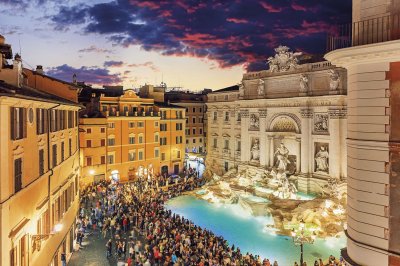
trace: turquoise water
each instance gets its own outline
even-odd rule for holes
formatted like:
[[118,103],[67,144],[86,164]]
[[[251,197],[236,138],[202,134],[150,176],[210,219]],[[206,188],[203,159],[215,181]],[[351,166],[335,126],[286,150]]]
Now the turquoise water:
[[[280,266],[292,266],[295,261],[299,262],[300,254],[300,247],[294,246],[291,237],[281,236],[276,235],[273,230],[269,231],[265,229],[265,224],[273,224],[273,217],[253,217],[239,205],[225,204],[213,204],[192,196],[181,196],[170,200],[166,204],[166,208],[190,220],[201,227],[206,228],[212,231],[217,235],[223,236],[229,243],[239,247],[243,253],[248,252],[259,255],[263,258],[267,258],[271,261],[277,260]],[[341,247],[345,247],[345,236],[339,238],[317,239],[313,245],[305,244],[304,249],[304,255],[308,265],[313,265],[314,260],[320,258],[326,259],[330,254],[339,257]]]

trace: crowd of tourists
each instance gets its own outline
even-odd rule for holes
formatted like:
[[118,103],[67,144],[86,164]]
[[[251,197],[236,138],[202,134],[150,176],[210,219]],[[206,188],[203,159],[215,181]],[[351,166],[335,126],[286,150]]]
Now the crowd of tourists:
[[[241,252],[240,247],[230,246],[224,238],[214,235],[211,231],[201,228],[183,217],[173,213],[165,208],[164,204],[167,200],[180,195],[184,192],[192,190],[202,185],[204,181],[192,173],[177,183],[167,177],[158,177],[151,180],[137,180],[124,184],[105,181],[91,185],[82,191],[80,212],[76,230],[77,242],[81,244],[86,231],[99,234],[98,236],[108,240],[105,246],[105,257],[118,259],[118,265],[142,265],[146,266],[155,265],[196,265],[200,266],[211,265],[255,265],[278,266],[277,261],[271,262],[267,259],[262,260],[259,256]],[[316,261],[318,266],[323,265]]]

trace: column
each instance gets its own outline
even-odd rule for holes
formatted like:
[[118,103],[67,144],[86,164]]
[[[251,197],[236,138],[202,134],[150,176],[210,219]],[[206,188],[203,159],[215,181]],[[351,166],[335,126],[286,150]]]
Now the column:
[[272,136],[268,136],[269,146],[269,167],[273,167],[274,165],[274,137]]
[[296,173],[300,173],[301,169],[301,140],[300,138],[296,138],[296,140],[295,138],[297,146],[296,155]]
[[266,128],[266,124],[267,110],[265,109],[260,109],[259,112],[260,122],[260,130],[259,134],[260,140],[260,164],[261,166],[265,166],[268,165],[267,156],[268,151],[267,148],[267,143]]
[[329,131],[330,135],[329,150],[329,175],[333,178],[340,179],[340,172],[341,160],[340,156],[341,152],[340,139],[340,120],[343,115],[342,109],[329,109],[328,114],[329,112]]
[[244,109],[242,110],[241,111],[241,157],[241,162],[248,162],[250,159],[250,153],[251,145],[250,140],[248,135],[249,121],[249,110],[245,109]]
[[300,170],[302,174],[308,175],[311,171],[310,162],[312,163],[313,157],[312,159],[313,155],[310,151],[311,128],[310,126],[312,121],[313,115],[313,110],[308,108],[300,110],[301,116],[301,154],[300,152],[301,159],[300,161],[301,165]]

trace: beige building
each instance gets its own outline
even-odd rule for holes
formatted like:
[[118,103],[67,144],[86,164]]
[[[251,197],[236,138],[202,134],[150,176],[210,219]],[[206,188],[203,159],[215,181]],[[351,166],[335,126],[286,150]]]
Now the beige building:
[[399,22],[400,0],[353,0],[353,23],[345,26],[353,29],[352,35],[337,35],[330,38],[330,52],[325,57],[335,65],[346,68],[348,72],[348,114],[347,145],[348,199],[347,248],[341,253],[349,265],[362,265],[373,266],[400,265],[400,209],[398,205],[400,201],[399,187],[400,183],[399,175],[400,163],[400,122],[399,118],[400,108],[400,96],[399,92],[400,80],[400,26]]
[[[334,178],[340,183],[347,178],[345,141],[346,137],[346,70],[332,66],[328,61],[296,65],[294,69],[283,69],[283,65],[277,65],[282,69],[274,69],[274,65],[270,64],[270,70],[243,74],[242,84],[215,91],[208,95],[208,135],[209,151],[207,155],[207,166],[218,173],[222,174],[232,168],[251,168],[261,173],[264,169],[269,171],[273,169],[284,171],[288,174],[297,176],[298,189],[307,192],[319,192],[327,184],[329,179]],[[294,54],[286,47],[276,48],[277,53],[275,57],[279,59],[280,55],[286,55],[294,60]],[[287,161],[282,161],[279,156],[285,150]]]
[[4,43],[4,38],[0,35],[0,81],[0,121],[1,125],[0,144],[0,156],[1,160],[0,173],[0,238],[1,242],[0,251],[0,265],[60,265],[60,253],[71,254],[73,245],[75,218],[78,211],[79,198],[78,187],[80,171],[79,156],[77,114],[80,108],[77,103],[45,92],[47,84],[44,77],[42,90],[33,89],[29,84],[29,80],[23,70],[20,57],[16,56],[11,65],[6,62],[11,59],[11,47]]

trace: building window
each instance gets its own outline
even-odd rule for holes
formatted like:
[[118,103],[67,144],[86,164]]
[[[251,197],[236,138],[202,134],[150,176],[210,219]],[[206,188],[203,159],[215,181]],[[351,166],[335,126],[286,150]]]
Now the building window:
[[11,107],[10,111],[11,113],[11,136],[12,140],[16,140],[21,139],[26,137],[27,133],[27,128],[26,130],[27,125],[27,121],[26,108],[19,108]]
[[42,176],[44,173],[44,151],[45,150],[41,149],[39,151],[39,176]]
[[185,133],[186,135],[190,135],[190,129],[185,129]]
[[140,134],[138,140],[139,144],[142,144],[143,142],[143,135]]
[[213,147],[216,148],[217,148],[217,140],[215,137],[213,140]]
[[154,151],[154,157],[157,158],[159,157],[159,150],[157,147]]
[[114,122],[110,122],[109,124],[108,122],[108,128],[115,128],[115,123]]
[[217,119],[217,112],[213,112],[213,120],[216,121]]
[[183,118],[183,112],[181,111],[176,111],[176,118],[181,119]]
[[86,140],[86,147],[92,147],[92,141],[90,140]]
[[134,135],[130,135],[129,138],[129,144],[135,144],[135,136]]
[[166,137],[162,137],[161,139],[160,137],[160,144],[161,146],[166,145],[167,145],[167,138]]
[[108,110],[108,107],[105,105],[102,106],[102,111],[105,112]]
[[167,131],[167,124],[163,123],[161,123],[160,126],[160,131]]
[[194,106],[193,108],[193,113],[197,111],[195,111],[196,109]]
[[101,164],[106,164],[106,156],[102,155],[104,156],[101,156]]
[[201,143],[203,142],[201,137],[199,140],[200,144]]
[[105,128],[103,127],[101,127],[100,130],[101,133],[105,133]]
[[229,140],[224,140],[224,149],[229,149]]
[[143,151],[139,151],[138,156],[139,160],[143,160],[144,155],[143,157]]
[[183,141],[183,137],[181,136],[177,136],[176,139],[176,144],[181,144]]
[[166,157],[165,153],[161,153],[161,161],[165,161]]
[[115,144],[115,138],[111,137],[113,138],[108,138],[108,146],[114,146]]
[[193,143],[195,144],[196,143],[196,139],[193,139]]
[[157,133],[155,133],[154,138],[154,142],[159,142],[159,134]]
[[186,144],[189,144],[189,140],[187,138],[186,140]]
[[19,158],[14,160],[14,187],[15,193],[22,189],[22,158]]
[[225,112],[225,120],[226,122],[229,121],[229,112]]
[[43,134],[47,131],[46,126],[47,128],[47,110],[45,109],[37,109],[36,112],[36,116],[37,134],[39,135]]
[[237,141],[237,151],[241,151],[241,141]]
[[196,122],[196,117],[193,117],[192,119],[192,123],[195,124]]
[[179,131],[183,129],[183,124],[181,123],[176,123],[176,130]]
[[194,136],[196,133],[196,129],[194,128],[192,130]]
[[63,162],[65,158],[65,154],[64,156],[65,152],[65,142],[61,142],[61,162]]
[[92,166],[92,157],[86,157],[86,166]]
[[104,147],[106,144],[105,143],[105,139],[101,139],[100,142],[100,146]]
[[201,127],[199,130],[199,134],[202,135],[203,133],[203,131]]
[[129,151],[128,156],[128,160],[131,161],[135,161],[136,159],[136,151]]
[[137,122],[137,127],[139,128],[143,128],[144,126],[144,122]]
[[129,128],[134,128],[135,127],[135,123],[133,122],[129,122]]
[[91,128],[87,128],[86,133],[91,134],[92,132]]
[[225,101],[229,100],[228,99],[228,95],[225,95],[224,98]]
[[199,110],[200,114],[202,112],[202,108],[200,106]]
[[52,146],[52,166],[53,168],[57,166],[58,162],[57,161],[57,146],[58,145],[54,144]]
[[241,121],[241,117],[240,112],[238,112],[237,117],[237,122],[240,122]]
[[154,126],[157,127],[159,126],[159,122],[157,121],[155,121]]
[[179,149],[177,152],[177,157],[175,158],[181,158],[181,151]]
[[114,155],[113,154],[109,154],[108,156],[107,154],[107,160],[108,164],[114,164]]

